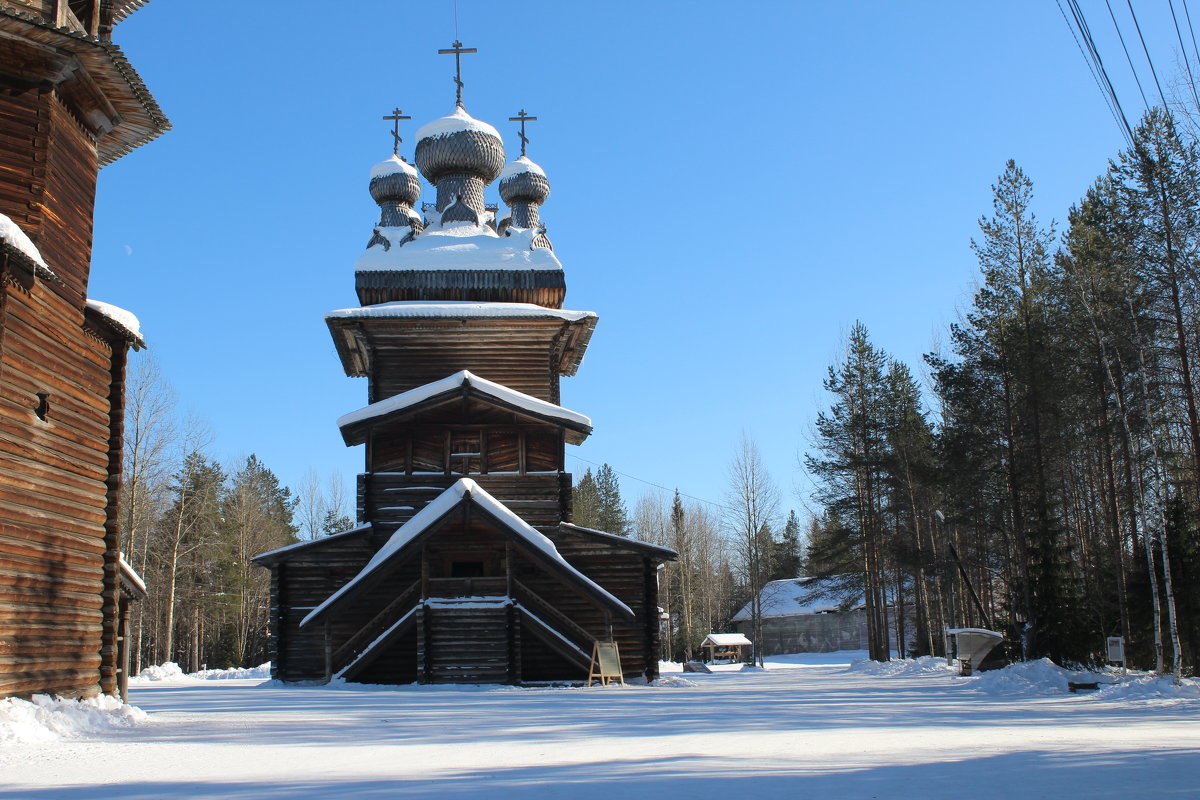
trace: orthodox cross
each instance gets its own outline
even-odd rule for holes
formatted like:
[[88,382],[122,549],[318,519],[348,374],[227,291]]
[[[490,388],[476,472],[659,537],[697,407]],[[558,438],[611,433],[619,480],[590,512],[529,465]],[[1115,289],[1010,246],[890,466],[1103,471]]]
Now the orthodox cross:
[[526,111],[522,108],[516,117],[509,117],[509,121],[520,121],[521,125],[520,135],[521,147],[521,156],[526,156],[526,146],[529,140],[526,135],[525,128],[526,121],[537,121],[538,117],[527,115]]
[[461,54],[473,54],[478,52],[476,48],[463,48],[461,42],[456,39],[450,49],[438,49],[438,54],[454,54],[456,62],[456,74],[454,79],[456,86],[456,104],[462,106],[462,94],[463,82],[461,79]]
[[394,141],[394,155],[398,155],[400,143],[403,141],[399,134],[399,125],[401,120],[411,120],[411,116],[403,116],[400,108],[395,108],[390,116],[384,116],[382,119],[386,121],[393,121],[394,125],[392,134]]

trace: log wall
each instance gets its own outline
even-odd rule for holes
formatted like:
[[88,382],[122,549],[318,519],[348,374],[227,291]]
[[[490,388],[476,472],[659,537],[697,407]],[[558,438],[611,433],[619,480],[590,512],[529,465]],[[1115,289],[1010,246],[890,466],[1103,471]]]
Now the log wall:
[[[3,343],[0,355],[0,696],[48,691],[63,694],[92,694],[100,689],[102,648],[115,648],[115,630],[105,629],[105,602],[115,603],[115,553],[107,578],[105,559],[109,544],[110,489],[113,355],[109,346],[84,331],[81,311],[38,281],[27,293],[10,282],[4,286]],[[114,681],[115,654],[104,651],[111,662],[104,681]],[[38,417],[39,393],[46,394],[45,420]]]

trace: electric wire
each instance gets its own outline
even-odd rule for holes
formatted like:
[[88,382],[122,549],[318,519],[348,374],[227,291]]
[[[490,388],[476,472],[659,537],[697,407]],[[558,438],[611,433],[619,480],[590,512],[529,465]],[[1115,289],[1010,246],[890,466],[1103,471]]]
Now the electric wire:
[[1132,5],[1132,0],[1127,0],[1127,4],[1146,57],[1164,109],[1168,108],[1165,97],[1143,35],[1137,18]]
[[1191,66],[1190,59],[1187,54],[1186,50],[1174,5],[1174,0],[1168,0],[1169,5],[1178,40],[1180,45],[1180,53],[1184,63],[1188,77],[1188,84],[1198,109],[1200,109],[1200,96],[1197,92]]
[[1069,19],[1059,2],[1059,8],[1089,67],[1114,118],[1127,144],[1132,146],[1133,133],[1114,87],[1108,74],[1082,10],[1076,0],[1066,0],[1072,13]]
[[1188,26],[1191,40],[1193,44],[1193,53],[1196,57],[1198,65],[1200,62],[1200,45],[1198,45],[1193,24],[1191,18],[1187,0],[1181,0],[1185,14],[1185,18]]
[[719,503],[685,493],[676,489],[672,490],[660,484],[655,483],[611,467],[611,465],[600,464],[596,462],[586,459],[574,454],[568,454],[570,457],[582,462],[598,467],[607,466],[618,474],[638,482],[660,489],[669,493],[674,491],[678,491],[681,497],[685,497],[723,510],[727,508],[726,504]]
[[1093,60],[1085,50],[1076,31],[1076,26],[1072,24],[1061,4],[1060,0],[1055,1],[1084,61],[1098,88],[1105,103],[1118,127],[1124,136],[1127,125],[1123,125],[1122,119],[1110,98],[1110,93],[1103,84],[1093,64]]
[[1113,23],[1123,50],[1125,54],[1136,84],[1143,101],[1145,109],[1149,111],[1150,104],[1145,94],[1140,78],[1134,65],[1126,44],[1123,34],[1113,11],[1110,0],[1105,0],[1107,8]]

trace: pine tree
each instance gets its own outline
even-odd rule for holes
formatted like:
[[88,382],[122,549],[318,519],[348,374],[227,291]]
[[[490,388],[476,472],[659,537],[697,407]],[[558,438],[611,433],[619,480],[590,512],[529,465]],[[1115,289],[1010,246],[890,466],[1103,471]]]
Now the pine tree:
[[574,524],[591,529],[600,529],[600,511],[601,503],[599,493],[595,479],[589,467],[574,488],[572,497],[573,513],[572,517]]
[[595,477],[598,505],[595,528],[615,535],[628,536],[630,532],[630,525],[626,508],[620,494],[619,481],[615,471],[606,463],[601,466]]

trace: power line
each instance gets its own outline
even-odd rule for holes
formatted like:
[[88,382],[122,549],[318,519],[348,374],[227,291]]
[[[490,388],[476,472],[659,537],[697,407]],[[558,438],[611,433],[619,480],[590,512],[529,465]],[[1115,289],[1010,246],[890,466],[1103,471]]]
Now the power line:
[[1159,93],[1163,108],[1166,109],[1167,105],[1164,94],[1151,58],[1135,12],[1134,12],[1131,0],[1127,0],[1127,6],[1128,6],[1146,57],[1151,70],[1152,76]]
[[1193,52],[1196,57],[1198,63],[1200,63],[1200,46],[1197,45],[1197,41],[1188,6],[1187,0],[1181,0],[1184,9],[1185,15],[1193,45]]
[[1142,85],[1140,79],[1129,52],[1120,27],[1114,13],[1109,0],[1105,0],[1106,6],[1108,10],[1127,60],[1146,109],[1149,110],[1150,104],[1147,99]]
[[1200,109],[1200,97],[1197,92],[1189,58],[1187,55],[1175,9],[1173,0],[1168,0],[1171,13],[1181,50],[1180,51],[1188,76],[1188,82],[1198,109]]
[[616,469],[606,464],[600,464],[596,462],[585,459],[577,455],[569,453],[570,457],[582,462],[599,467],[607,466],[618,474],[639,482],[662,490],[668,492],[678,492],[681,496],[722,509],[728,508],[723,504],[718,503],[682,492],[677,489],[670,489],[662,485],[653,482]]
[[1103,97],[1128,144],[1132,147],[1133,137],[1132,130],[1103,62],[1082,10],[1076,0],[1067,0],[1074,23],[1067,16],[1060,3],[1056,0],[1067,24],[1089,67],[1097,81]]
[[1119,127],[1121,127],[1121,121],[1097,73],[1076,32],[1075,27],[1067,16],[1060,2],[1056,0],[1057,5],[1087,67],[1101,93],[1106,105]]

